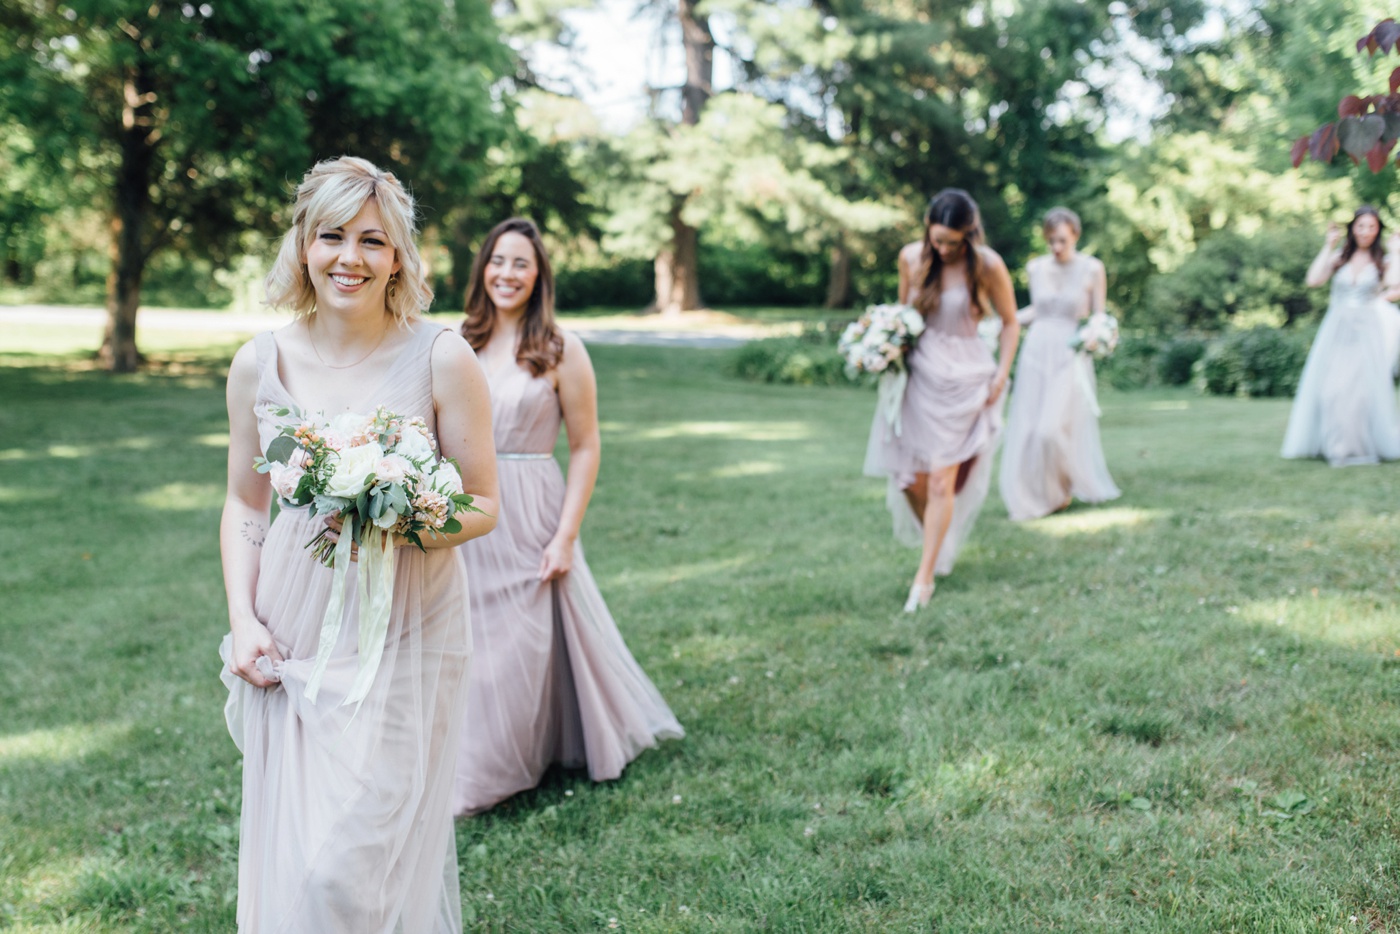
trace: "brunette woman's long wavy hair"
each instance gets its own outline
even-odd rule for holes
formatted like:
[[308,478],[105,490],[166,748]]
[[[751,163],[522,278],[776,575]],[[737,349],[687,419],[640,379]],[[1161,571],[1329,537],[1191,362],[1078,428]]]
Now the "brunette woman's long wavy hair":
[[483,349],[496,327],[498,311],[485,286],[485,274],[497,241],[506,233],[516,233],[529,240],[534,250],[538,271],[537,278],[525,309],[516,360],[525,364],[536,378],[557,366],[563,358],[564,346],[563,336],[555,320],[553,275],[546,249],[536,224],[526,218],[515,217],[503,221],[492,228],[474,260],[465,303],[466,319],[461,328],[462,335],[475,350]]
[[1369,205],[1362,205],[1356,211],[1351,221],[1347,224],[1345,244],[1334,266],[1334,272],[1346,265],[1359,248],[1353,229],[1356,222],[1363,216],[1374,217],[1378,225],[1378,231],[1375,239],[1367,251],[1375,264],[1379,274],[1384,275],[1384,251],[1382,245],[1385,227],[1377,210]]
[[943,262],[932,242],[930,230],[936,224],[964,233],[966,276],[973,318],[981,318],[985,312],[980,292],[981,258],[977,247],[983,243],[984,237],[978,205],[965,190],[954,188],[947,188],[938,192],[930,201],[924,217],[924,231],[921,267],[920,288],[914,305],[926,315],[934,314],[939,308],[941,296],[941,277]]

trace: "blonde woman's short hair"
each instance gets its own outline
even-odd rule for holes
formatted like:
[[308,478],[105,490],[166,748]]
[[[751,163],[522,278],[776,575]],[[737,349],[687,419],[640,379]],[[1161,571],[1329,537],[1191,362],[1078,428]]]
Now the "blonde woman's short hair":
[[1077,238],[1082,232],[1082,226],[1079,216],[1071,209],[1061,206],[1051,208],[1045,215],[1042,224],[1042,231],[1047,235],[1061,224],[1068,225]]
[[296,189],[292,227],[284,234],[277,256],[265,280],[267,305],[289,308],[300,318],[315,311],[316,297],[306,266],[307,251],[319,229],[342,227],[351,221],[371,198],[376,202],[386,238],[395,251],[400,268],[386,295],[386,307],[401,324],[428,309],[433,297],[415,241],[416,221],[414,200],[395,176],[360,158],[344,156],[315,164]]

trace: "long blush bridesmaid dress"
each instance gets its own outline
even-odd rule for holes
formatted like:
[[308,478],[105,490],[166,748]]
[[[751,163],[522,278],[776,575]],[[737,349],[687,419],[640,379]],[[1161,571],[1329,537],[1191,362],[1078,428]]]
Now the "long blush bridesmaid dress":
[[1011,520],[1021,521],[1045,516],[1067,504],[1072,497],[1092,504],[1116,499],[1120,493],[1107,468],[1100,441],[1092,359],[1069,347],[1080,322],[1090,311],[1090,293],[1094,259],[1078,254],[1063,266],[1050,256],[1039,257],[1029,264],[1030,293],[1035,315],[1017,361],[1001,458],[1000,489]]
[[471,615],[475,651],[457,766],[453,808],[459,816],[481,812],[521,791],[534,787],[551,763],[586,768],[593,781],[616,779],[634,758],[663,739],[682,738],[684,731],[658,691],[628,650],[587,565],[581,545],[576,543],[571,571],[558,581],[542,582],[538,575],[541,556],[558,528],[565,492],[565,476],[552,454],[563,419],[553,383],[512,361],[489,375],[501,497],[496,530],[457,549],[471,583]]
[[[471,648],[466,575],[454,549],[397,548],[391,615],[384,653],[370,692],[360,707],[342,705],[359,668],[357,562],[349,568],[342,630],[314,703],[305,698],[334,574],[304,548],[324,525],[305,510],[283,508],[275,518],[263,545],[254,605],[286,660],[272,667],[281,684],[259,689],[229,673],[231,637],[222,644],[228,728],[243,755],[237,918],[240,934],[457,934],[461,931],[460,896],[451,805],[452,774]],[[367,414],[380,404],[404,416],[421,415],[436,432],[430,360],[433,343],[446,330],[422,321],[379,387],[370,387],[352,410]],[[297,405],[279,378],[277,340],[269,331],[254,338],[259,376],[255,408],[261,443],[265,449],[284,423],[274,410]]]
[[915,482],[915,474],[961,465],[953,515],[935,566],[935,574],[948,575],[972,527],[989,490],[992,457],[1001,432],[1000,405],[986,405],[997,363],[979,335],[966,284],[945,285],[937,311],[927,318],[926,327],[907,359],[909,378],[901,408],[901,430],[896,434],[881,413],[877,411],[869,438],[864,473],[887,479],[886,503],[893,519],[894,535],[901,543],[918,549],[922,544],[922,517],[916,515],[903,492]]

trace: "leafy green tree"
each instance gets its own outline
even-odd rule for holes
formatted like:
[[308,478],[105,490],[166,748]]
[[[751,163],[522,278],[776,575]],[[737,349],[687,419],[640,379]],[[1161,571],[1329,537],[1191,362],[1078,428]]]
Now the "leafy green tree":
[[506,63],[484,0],[432,0],[404,5],[390,0],[232,0],[180,4],[156,0],[31,0],[6,6],[0,21],[0,41],[14,51],[0,65],[3,115],[30,128],[52,171],[67,171],[80,159],[103,179],[112,234],[107,299],[109,322],[99,358],[113,370],[130,371],[140,363],[134,331],[144,272],[153,254],[167,248],[223,259],[239,249],[245,232],[272,230],[291,181],[317,159],[353,152],[402,174],[426,203],[449,203],[470,194],[482,153],[499,137],[502,118],[491,102],[491,85]]

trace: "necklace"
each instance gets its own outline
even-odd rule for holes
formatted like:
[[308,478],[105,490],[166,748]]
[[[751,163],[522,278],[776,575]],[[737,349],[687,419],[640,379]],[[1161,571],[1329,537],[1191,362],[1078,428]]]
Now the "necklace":
[[387,335],[388,327],[387,322],[383,328],[380,338],[372,348],[359,359],[349,364],[335,365],[327,363],[317,349],[311,327],[311,322],[308,322],[307,329],[309,342],[317,359],[325,367],[339,370],[353,368],[366,360],[378,350]]

